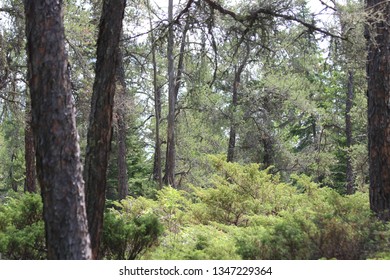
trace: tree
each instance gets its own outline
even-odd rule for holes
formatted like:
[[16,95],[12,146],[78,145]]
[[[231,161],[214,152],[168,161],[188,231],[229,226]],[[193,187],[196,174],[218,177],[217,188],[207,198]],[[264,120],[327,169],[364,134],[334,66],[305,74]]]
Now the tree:
[[366,36],[368,48],[367,66],[368,86],[367,92],[368,100],[368,133],[369,165],[370,189],[370,207],[378,216],[381,220],[390,220],[390,119],[389,113],[390,109],[390,71],[388,62],[390,59],[390,50],[388,47],[390,43],[390,31],[387,27],[390,21],[390,2],[382,0],[367,0],[366,5],[366,10],[369,16],[367,27]]
[[176,148],[175,147],[175,116],[177,97],[175,93],[175,84],[174,61],[173,51],[174,49],[174,41],[173,18],[173,0],[169,0],[168,13],[168,21],[169,25],[168,30],[168,43],[167,47],[168,67],[168,106],[169,110],[167,119],[168,123],[167,134],[167,144],[166,155],[165,170],[164,183],[173,187],[175,187]]
[[232,89],[231,113],[230,116],[230,125],[229,140],[227,158],[227,162],[233,162],[235,159],[236,133],[237,125],[237,117],[236,115],[237,111],[237,107],[239,103],[239,91],[241,80],[241,76],[247,64],[248,59],[250,55],[250,47],[248,42],[245,47],[245,56],[239,65],[234,65],[234,77]]
[[102,232],[106,190],[107,169],[112,132],[112,119],[116,80],[117,67],[119,43],[122,27],[122,23],[126,2],[125,0],[114,0],[112,1],[103,1],[102,14],[100,20],[99,31],[97,45],[97,59],[95,71],[95,79],[93,90],[87,140],[87,146],[85,162],[85,171],[84,175],[86,186],[86,194],[88,225],[91,238],[92,254],[94,259],[98,259],[99,246]]
[[75,117],[75,109],[71,94],[71,86],[66,52],[63,19],[63,1],[28,1],[24,2],[25,8],[29,85],[31,97],[32,113],[32,124],[36,154],[37,173],[42,195],[48,259],[89,259],[91,255],[90,241],[88,232],[84,194],[84,187]]

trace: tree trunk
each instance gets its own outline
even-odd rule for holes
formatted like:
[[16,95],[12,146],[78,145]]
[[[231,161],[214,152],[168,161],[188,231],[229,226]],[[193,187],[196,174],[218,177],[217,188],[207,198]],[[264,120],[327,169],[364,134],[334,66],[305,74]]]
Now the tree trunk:
[[25,191],[32,193],[36,193],[36,175],[35,168],[36,170],[35,161],[35,156],[34,139],[33,132],[31,126],[31,103],[27,96],[26,108],[26,112],[25,135],[25,168],[26,172],[25,185]]
[[370,17],[367,27],[366,35],[368,46],[367,73],[368,81],[368,87],[367,91],[368,99],[368,133],[369,165],[370,187],[370,207],[378,216],[382,220],[390,220],[390,114],[390,50],[388,46],[390,45],[390,35],[388,26],[390,19],[390,2],[382,0],[366,0],[367,13],[379,13],[383,12],[384,19]]
[[347,150],[346,163],[346,190],[347,194],[354,194],[354,178],[352,164],[352,160],[350,154],[350,149],[352,145],[352,130],[351,111],[353,103],[354,89],[354,78],[353,71],[349,69],[348,74],[348,81],[347,94],[346,103],[345,120],[346,146]]
[[162,176],[162,170],[161,147],[160,131],[161,113],[161,88],[158,84],[158,71],[156,57],[156,53],[155,40],[152,22],[152,17],[151,12],[150,1],[148,1],[149,17],[149,22],[151,33],[150,31],[150,36],[152,44],[152,53],[153,75],[153,79],[154,101],[155,123],[155,139],[153,173],[153,178],[158,184],[158,188],[162,189],[163,185]]
[[168,65],[168,86],[169,90],[168,97],[168,116],[167,141],[166,158],[165,169],[164,184],[174,187],[176,186],[175,181],[175,159],[176,155],[175,142],[175,114],[176,104],[175,83],[174,62],[173,51],[174,43],[173,20],[173,0],[169,0],[168,13],[168,21],[170,25],[168,31],[168,45],[167,49]]
[[238,92],[239,86],[241,82],[241,76],[244,69],[247,63],[249,57],[250,51],[249,45],[246,45],[246,53],[244,58],[238,69],[235,66],[235,74],[233,83],[232,96],[230,123],[229,142],[228,146],[227,161],[232,163],[235,159],[236,134],[237,122],[236,118],[236,114],[238,103]]
[[118,53],[118,64],[117,81],[119,85],[119,89],[116,97],[117,111],[118,133],[118,188],[119,200],[125,199],[128,195],[128,182],[126,158],[127,153],[126,140],[127,131],[126,122],[126,111],[125,106],[126,96],[126,92],[125,73],[123,63],[123,56],[121,51],[119,48]]
[[117,59],[117,54],[122,27],[122,21],[124,14],[125,4],[126,0],[112,0],[110,1],[103,1],[102,15],[100,21],[97,48],[97,59],[95,73],[95,80],[93,88],[90,117],[88,130],[84,177],[86,182],[86,193],[87,211],[89,231],[91,238],[92,254],[94,259],[98,258],[99,248],[102,230],[105,201],[107,171],[109,151],[112,133],[112,116],[116,81]]
[[[166,169],[165,180],[169,179],[164,183],[169,184],[173,187],[177,186],[176,185],[175,178],[175,167],[176,163],[175,152],[175,127],[176,107],[176,103],[178,98],[178,94],[180,89],[183,70],[185,45],[186,45],[186,35],[189,28],[189,19],[187,19],[182,35],[182,40],[181,40],[179,56],[176,76],[168,77],[173,79],[173,90],[172,94],[173,94],[174,103],[173,116],[168,116],[168,143],[171,143],[167,147],[167,154]],[[172,183],[168,183],[170,178],[173,178]],[[169,139],[169,135],[173,135],[173,139]],[[169,168],[173,166],[173,170]],[[168,160],[168,154],[169,156],[169,163]],[[172,71],[173,74],[173,68]],[[170,92],[171,95],[171,89]]]
[[84,194],[84,187],[75,117],[75,109],[71,93],[71,87],[64,36],[63,17],[63,1],[45,0],[25,0],[25,6],[29,83],[32,108],[32,124],[36,154],[36,164],[43,202],[43,212],[45,224],[46,240],[49,259],[90,259],[91,253],[87,224]]
[[231,121],[229,135],[228,151],[227,156],[227,161],[229,162],[233,162],[235,158],[236,135],[236,126],[237,126],[235,118],[237,105],[238,105],[238,88],[240,81],[241,73],[240,75],[236,69],[235,74],[235,76],[233,84],[232,99],[231,108]]

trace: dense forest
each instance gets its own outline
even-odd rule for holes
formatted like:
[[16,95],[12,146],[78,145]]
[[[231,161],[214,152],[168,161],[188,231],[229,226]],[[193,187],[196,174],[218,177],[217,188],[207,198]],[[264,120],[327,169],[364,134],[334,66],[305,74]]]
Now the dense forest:
[[390,2],[383,0],[163,0],[109,0],[0,0],[0,259],[245,259],[390,259],[390,38]]

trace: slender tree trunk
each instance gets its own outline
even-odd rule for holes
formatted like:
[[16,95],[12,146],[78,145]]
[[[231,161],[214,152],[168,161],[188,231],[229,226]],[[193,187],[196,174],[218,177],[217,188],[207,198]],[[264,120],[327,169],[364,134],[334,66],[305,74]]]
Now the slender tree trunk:
[[175,181],[175,169],[176,165],[175,160],[176,155],[175,142],[175,114],[176,104],[175,83],[174,62],[173,51],[174,43],[173,20],[173,0],[169,0],[168,13],[168,21],[170,25],[168,31],[168,45],[167,49],[168,63],[168,86],[169,90],[168,95],[168,115],[167,122],[168,120],[167,137],[167,143],[166,158],[165,169],[164,184],[174,187],[176,186]]
[[108,1],[103,1],[102,15],[100,21],[97,48],[97,58],[91,106],[91,110],[87,138],[87,146],[85,162],[85,171],[84,176],[86,184],[86,193],[87,211],[89,231],[91,238],[92,254],[94,259],[98,258],[103,222],[103,218],[105,202],[107,170],[110,144],[112,133],[112,118],[116,79],[116,75],[119,43],[122,27],[125,5],[126,0],[112,0]]
[[[186,35],[188,31],[189,27],[189,19],[187,19],[186,23],[183,30],[180,48],[178,63],[176,76],[173,75],[173,97],[175,105],[173,111],[173,116],[170,116],[168,120],[168,136],[171,135],[173,136],[173,140],[168,138],[168,143],[170,143],[167,148],[167,159],[165,179],[167,180],[166,183],[167,185],[169,178],[173,178],[172,183],[170,183],[171,186],[176,187],[175,176],[175,168],[176,163],[175,152],[175,131],[176,103],[178,98],[178,94],[180,89],[183,70],[184,64],[184,56],[186,41]],[[170,169],[171,166],[175,167],[173,169]],[[168,160],[168,154],[169,156],[169,163]],[[174,132],[170,131],[170,129]]]
[[123,56],[121,51],[119,48],[118,53],[119,58],[118,63],[117,81],[119,85],[119,89],[116,97],[117,111],[118,133],[118,186],[119,200],[125,199],[128,195],[128,181],[127,170],[126,157],[127,153],[126,140],[127,130],[126,121],[126,110],[125,108],[126,92],[125,73],[123,63]]
[[244,69],[247,63],[249,57],[250,51],[249,45],[246,45],[246,53],[244,58],[238,69],[235,66],[235,73],[232,91],[231,115],[230,125],[229,140],[227,158],[227,162],[233,162],[235,159],[236,135],[237,123],[236,117],[236,113],[238,104],[238,95],[239,95],[238,91],[241,81],[241,76]]
[[25,168],[26,172],[25,187],[25,191],[32,193],[36,193],[36,172],[35,157],[34,138],[32,129],[31,124],[31,102],[27,96],[26,108],[26,112],[25,135]]
[[37,174],[41,189],[48,255],[48,259],[91,259],[91,252],[87,224],[84,193],[84,187],[75,117],[75,109],[71,94],[71,87],[64,36],[63,17],[63,1],[45,0],[24,0],[25,9],[29,81],[32,109],[32,124],[36,154]]
[[161,147],[160,131],[161,113],[161,88],[158,84],[158,70],[157,66],[156,53],[155,40],[152,22],[152,18],[150,10],[151,9],[150,5],[150,1],[148,1],[149,15],[149,23],[151,31],[150,36],[152,44],[152,53],[153,75],[154,102],[155,122],[155,150],[154,155],[153,174],[153,178],[158,184],[159,189],[162,189],[163,185],[162,176],[162,170]]
[[229,162],[233,162],[235,158],[236,135],[236,126],[237,126],[235,118],[238,102],[238,87],[240,82],[241,74],[241,72],[240,74],[236,68],[235,72],[235,76],[233,84],[232,98],[231,109],[231,121],[229,135],[228,151],[227,156],[227,161]]
[[366,0],[367,13],[383,12],[384,20],[377,18],[369,20],[366,34],[368,46],[367,73],[368,81],[368,87],[367,91],[368,99],[368,135],[370,190],[370,207],[378,216],[382,220],[390,220],[390,108],[390,50],[388,46],[390,45],[390,30],[388,27],[390,20],[390,2],[382,0]]
[[354,87],[354,78],[353,71],[349,69],[348,74],[348,79],[347,96],[346,101],[345,122],[346,126],[345,130],[346,136],[346,146],[347,150],[346,165],[346,190],[347,194],[354,194],[354,178],[352,164],[352,160],[350,155],[350,151],[349,151],[352,146],[352,131],[351,110],[353,105]]

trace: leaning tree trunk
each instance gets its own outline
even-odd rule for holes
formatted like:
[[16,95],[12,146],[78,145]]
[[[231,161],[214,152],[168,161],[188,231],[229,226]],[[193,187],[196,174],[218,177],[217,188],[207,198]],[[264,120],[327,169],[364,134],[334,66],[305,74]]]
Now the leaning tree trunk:
[[88,233],[84,195],[84,187],[75,117],[75,109],[71,93],[71,87],[65,43],[63,20],[63,1],[45,0],[25,0],[25,6],[29,83],[32,107],[32,124],[36,154],[37,173],[42,195],[48,259],[91,259],[90,241]]
[[368,96],[368,134],[370,193],[370,207],[378,216],[381,220],[390,220],[390,51],[389,47],[390,43],[390,30],[388,26],[390,23],[390,2],[382,0],[366,0],[366,9],[369,14],[378,13],[383,13],[383,20],[379,17],[371,17],[367,25],[366,33],[368,48],[367,70],[368,84],[367,94]]
[[113,0],[109,1],[103,1],[102,15],[100,21],[97,48],[97,58],[91,106],[91,110],[87,138],[87,146],[85,162],[85,171],[84,176],[86,184],[86,193],[87,211],[89,231],[91,238],[92,254],[94,259],[98,259],[99,248],[103,223],[103,218],[105,202],[107,170],[109,155],[109,150],[112,133],[112,117],[116,80],[117,58],[125,6],[125,0]]

